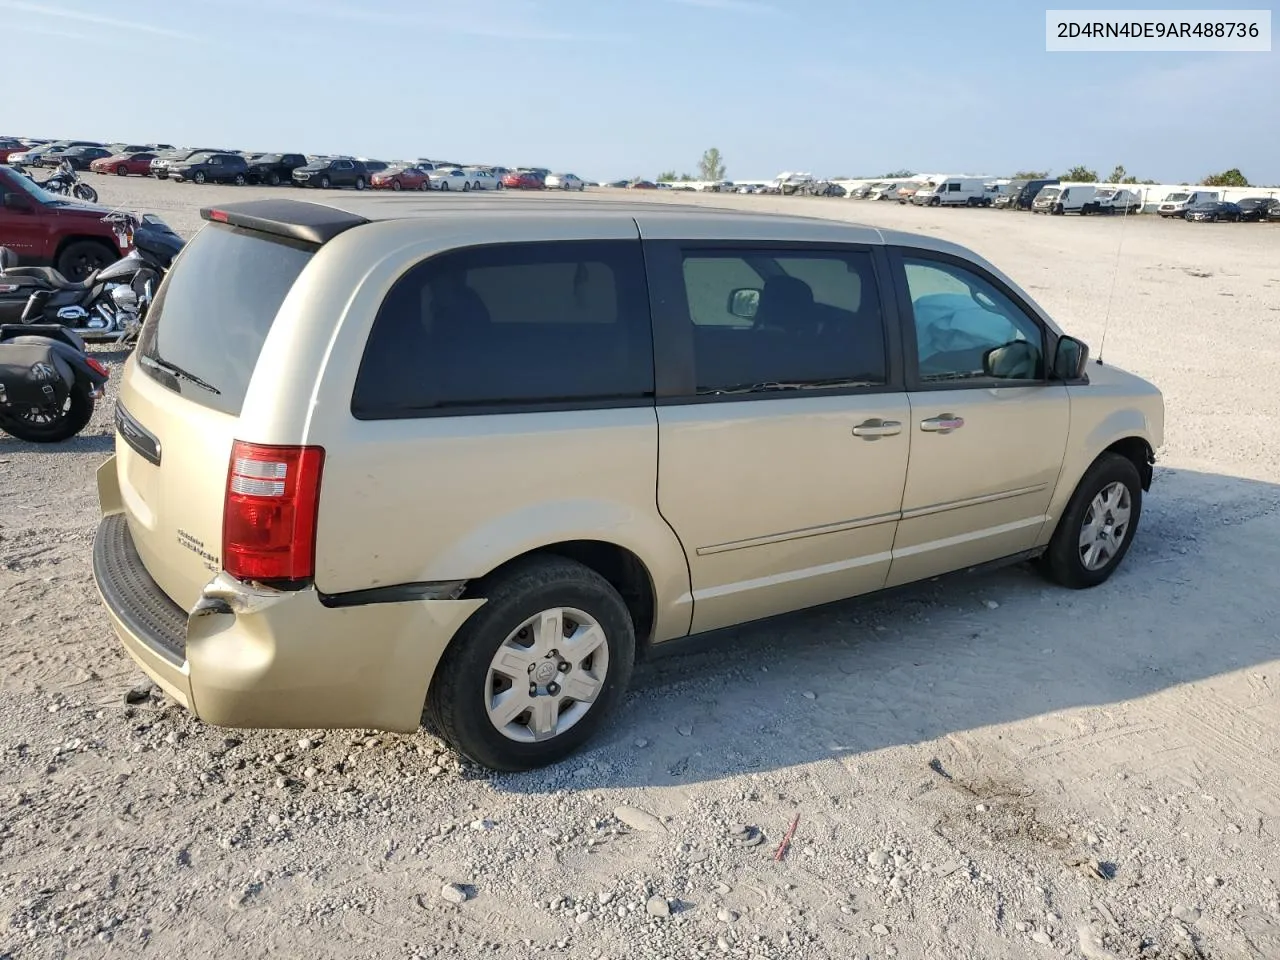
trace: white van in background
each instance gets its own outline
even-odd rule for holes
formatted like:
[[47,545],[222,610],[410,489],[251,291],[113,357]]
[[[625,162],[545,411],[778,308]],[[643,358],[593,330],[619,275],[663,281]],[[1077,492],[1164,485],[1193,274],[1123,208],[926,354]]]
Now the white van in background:
[[1082,214],[1087,212],[1084,208],[1093,201],[1097,193],[1097,187],[1093,185],[1074,185],[1055,185],[1043,187],[1032,202],[1032,212],[1059,215],[1070,213]]
[[1141,212],[1144,203],[1142,198],[1136,191],[1125,188],[1116,188],[1112,187],[1098,190],[1093,200],[1087,204],[1083,213],[1116,214],[1135,214]]
[[1218,191],[1190,190],[1169,193],[1157,208],[1157,213],[1163,218],[1177,217],[1184,218],[1186,210],[1198,203],[1220,200],[1220,195]]
[[977,177],[949,177],[938,184],[933,197],[933,205],[954,206],[978,206],[983,204],[986,197],[986,188],[987,178]]

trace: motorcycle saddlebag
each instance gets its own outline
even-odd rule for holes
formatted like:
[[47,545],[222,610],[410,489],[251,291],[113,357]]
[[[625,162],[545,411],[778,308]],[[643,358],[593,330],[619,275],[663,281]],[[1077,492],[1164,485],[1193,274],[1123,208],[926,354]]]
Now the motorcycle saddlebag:
[[37,406],[53,405],[60,408],[65,403],[74,382],[74,373],[65,360],[50,345],[36,344],[8,343],[0,346],[0,410],[8,408],[27,409]]

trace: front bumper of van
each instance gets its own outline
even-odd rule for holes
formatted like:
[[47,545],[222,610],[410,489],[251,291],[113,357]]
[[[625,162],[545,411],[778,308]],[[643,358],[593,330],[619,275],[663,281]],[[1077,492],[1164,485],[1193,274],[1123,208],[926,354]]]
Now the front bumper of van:
[[184,611],[159,588],[140,559],[119,501],[114,457],[99,470],[99,494],[103,515],[93,546],[93,577],[113,626],[128,653],[163,690],[205,722],[225,727],[306,729],[367,728],[411,733],[418,728],[429,682],[451,637],[483,600],[421,600],[328,607],[314,588],[282,592],[241,582],[221,573],[213,579],[191,611]]

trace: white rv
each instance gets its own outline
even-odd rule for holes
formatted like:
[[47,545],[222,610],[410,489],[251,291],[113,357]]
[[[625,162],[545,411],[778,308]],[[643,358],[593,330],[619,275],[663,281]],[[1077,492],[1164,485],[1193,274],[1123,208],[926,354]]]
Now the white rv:
[[1086,206],[1092,202],[1097,192],[1096,186],[1075,184],[1065,185],[1057,184],[1043,187],[1032,202],[1032,212],[1060,215],[1068,213],[1084,214]]

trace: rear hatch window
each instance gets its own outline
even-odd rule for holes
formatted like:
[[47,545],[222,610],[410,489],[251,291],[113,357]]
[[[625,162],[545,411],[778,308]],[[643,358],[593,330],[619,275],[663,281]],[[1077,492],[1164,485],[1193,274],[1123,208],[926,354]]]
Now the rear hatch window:
[[314,245],[221,224],[208,224],[188,243],[158,291],[136,348],[140,367],[153,379],[195,403],[238,417],[250,380],[265,341],[283,300],[317,249]]

